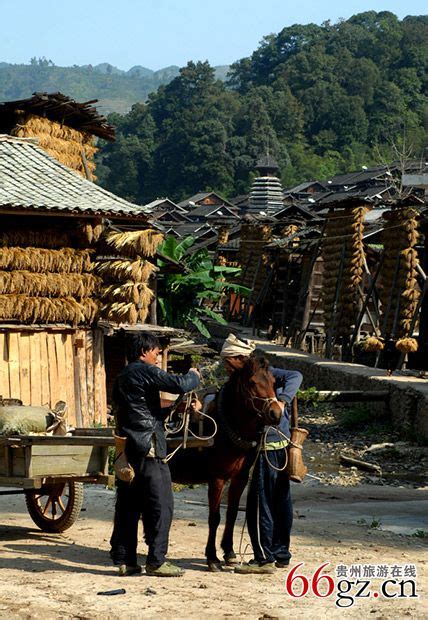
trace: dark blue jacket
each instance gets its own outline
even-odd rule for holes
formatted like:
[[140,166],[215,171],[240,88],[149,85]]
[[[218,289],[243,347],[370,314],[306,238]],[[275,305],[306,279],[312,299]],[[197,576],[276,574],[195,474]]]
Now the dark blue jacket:
[[[288,370],[272,367],[269,368],[275,379],[275,391],[278,399],[286,403],[284,410],[284,414],[281,418],[280,423],[278,427],[281,432],[288,437],[290,436],[289,420],[290,416],[290,405],[302,382],[303,378],[302,374],[298,371]],[[266,439],[267,442],[281,441],[284,438],[278,434],[273,428],[270,428]]]
[[199,384],[199,378],[196,373],[190,372],[181,376],[167,373],[154,365],[150,365],[139,360],[126,365],[116,379],[113,389],[113,399],[115,406],[116,425],[118,434],[127,438],[126,451],[128,458],[132,461],[145,456],[150,449],[153,435],[155,439],[156,456],[162,458],[166,457],[166,442],[163,423],[169,410],[161,410],[159,390],[175,394],[183,394],[196,388]]

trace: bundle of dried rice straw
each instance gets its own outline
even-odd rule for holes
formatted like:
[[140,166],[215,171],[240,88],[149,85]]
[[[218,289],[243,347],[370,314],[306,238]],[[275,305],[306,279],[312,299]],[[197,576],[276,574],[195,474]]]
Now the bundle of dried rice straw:
[[131,281],[136,283],[149,281],[150,276],[158,269],[155,265],[144,259],[138,258],[134,260],[121,259],[100,261],[95,264],[95,272],[102,277],[105,282],[118,283],[124,283]]
[[91,322],[93,321],[98,310],[98,305],[94,300],[86,299],[81,303],[70,297],[56,298],[36,297],[32,297],[25,295],[0,295],[0,320],[14,320],[26,323],[70,323],[74,325]]
[[65,297],[72,296],[77,298],[90,297],[100,289],[101,283],[101,279],[94,275],[85,273],[81,274],[73,273],[35,273],[24,270],[17,271],[0,271],[0,294],[26,294],[30,296],[55,297]]
[[33,272],[49,272],[80,273],[91,270],[90,251],[70,248],[63,248],[58,250],[39,248],[32,248],[10,247],[8,248],[0,248],[0,269],[7,270],[27,270]]
[[120,255],[132,258],[140,256],[153,257],[158,247],[163,240],[163,235],[157,231],[150,229],[143,230],[120,232],[113,232],[107,235],[106,240],[107,245],[117,251]]

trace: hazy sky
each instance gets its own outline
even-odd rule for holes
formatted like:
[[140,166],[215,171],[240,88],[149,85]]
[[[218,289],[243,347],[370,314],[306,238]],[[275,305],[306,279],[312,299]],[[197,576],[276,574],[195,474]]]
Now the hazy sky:
[[3,25],[0,40],[0,62],[27,63],[32,56],[44,56],[58,65],[110,63],[124,70],[138,64],[155,70],[173,64],[183,66],[190,60],[208,60],[213,65],[228,64],[251,53],[266,34],[279,32],[283,27],[298,23],[321,23],[328,19],[334,21],[368,10],[390,10],[401,19],[407,15],[426,14],[427,0],[331,0],[327,2],[319,0],[75,0],[68,2],[62,0],[0,0],[0,21]]

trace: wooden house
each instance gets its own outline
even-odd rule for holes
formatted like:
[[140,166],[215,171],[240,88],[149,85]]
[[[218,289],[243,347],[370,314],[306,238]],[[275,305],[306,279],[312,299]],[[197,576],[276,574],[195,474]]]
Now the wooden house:
[[148,210],[128,202],[103,189],[53,158],[32,139],[0,135],[0,396],[21,399],[24,405],[53,405],[59,400],[67,401],[69,422],[78,426],[88,426],[106,422],[107,408],[104,357],[104,332],[96,326],[99,317],[112,324],[144,322],[149,314],[152,297],[149,280],[155,268],[148,258],[154,254],[163,235],[153,230],[123,231],[115,230],[116,224],[139,221],[141,230],[147,227]]

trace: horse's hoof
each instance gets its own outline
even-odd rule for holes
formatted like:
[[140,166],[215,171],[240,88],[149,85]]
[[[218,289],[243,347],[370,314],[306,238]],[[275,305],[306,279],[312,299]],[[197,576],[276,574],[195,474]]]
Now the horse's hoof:
[[234,552],[230,552],[230,553],[224,555],[224,561],[227,566],[233,566],[239,563],[235,553]]
[[221,572],[223,569],[221,564],[220,561],[208,561],[208,570],[211,572]]

